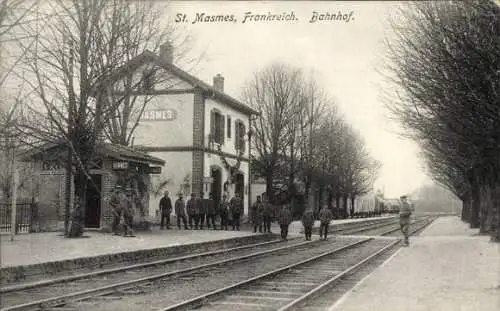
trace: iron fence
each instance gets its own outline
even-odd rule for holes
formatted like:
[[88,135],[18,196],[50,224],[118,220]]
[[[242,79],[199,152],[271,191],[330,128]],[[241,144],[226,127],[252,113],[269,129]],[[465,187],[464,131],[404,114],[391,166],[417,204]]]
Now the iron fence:
[[[16,233],[28,233],[32,231],[33,216],[35,204],[32,198],[21,198],[17,199],[16,210]],[[0,232],[11,232],[12,226],[11,216],[12,210],[12,206],[10,201],[6,200],[0,200]]]

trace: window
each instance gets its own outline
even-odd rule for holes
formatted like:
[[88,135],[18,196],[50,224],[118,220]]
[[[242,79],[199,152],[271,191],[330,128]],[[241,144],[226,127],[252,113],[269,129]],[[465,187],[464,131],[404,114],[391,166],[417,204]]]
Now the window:
[[220,112],[216,110],[211,110],[210,134],[214,142],[221,144],[221,145],[224,144],[224,131],[225,127],[224,120],[225,122],[224,117]]
[[154,71],[152,70],[146,70],[143,72],[142,79],[142,89],[145,90],[152,90],[154,86]]
[[246,130],[245,125],[242,121],[239,120],[235,121],[235,150],[245,152],[245,140]]
[[231,138],[231,124],[232,126],[231,117],[229,116],[227,116],[227,137],[230,138]]

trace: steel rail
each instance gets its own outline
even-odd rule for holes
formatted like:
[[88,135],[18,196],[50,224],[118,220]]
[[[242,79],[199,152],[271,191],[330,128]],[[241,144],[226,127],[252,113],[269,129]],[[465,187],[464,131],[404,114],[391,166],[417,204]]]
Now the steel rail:
[[[417,220],[412,223],[412,225],[416,225],[415,224],[419,225],[419,224],[423,223],[423,225],[419,226],[417,230],[412,231],[412,234],[417,231],[425,227],[430,224],[433,220],[430,220],[426,218],[426,219]],[[380,236],[384,236],[400,230],[401,230],[400,228],[396,228],[382,233],[381,232]]]
[[384,253],[393,247],[401,241],[397,240],[381,249],[367,257],[362,260],[356,264],[343,271],[339,274],[331,278],[326,281],[300,297],[292,301],[286,305],[277,310],[279,311],[285,311],[290,310],[294,308],[299,304],[310,298],[316,294],[336,281],[367,263]]
[[200,265],[178,270],[132,280],[113,284],[92,289],[62,295],[30,302],[23,304],[11,306],[1,309],[1,311],[13,311],[30,310],[57,306],[65,304],[72,301],[78,301],[88,299],[97,296],[103,296],[112,293],[118,289],[126,289],[135,287],[145,283],[164,278],[182,275],[233,262],[236,262],[247,259],[257,257],[284,250],[296,248],[308,244],[321,244],[320,240],[314,241],[306,241],[296,244],[259,252],[249,254],[223,260],[212,263]]
[[188,308],[193,305],[198,305],[202,304],[209,299],[217,296],[226,292],[273,275],[275,275],[287,270],[309,263],[322,258],[342,251],[368,242],[374,239],[373,237],[370,237],[329,251],[320,254],[297,263],[291,264],[286,266],[251,278],[225,287],[199,296],[176,304],[159,310],[157,311],[167,311],[182,310]]
[[53,279],[15,285],[0,287],[0,294],[16,291],[20,291],[34,288],[62,283],[83,279],[120,272],[154,266],[167,264],[198,258],[227,253],[246,249],[256,247],[270,245],[283,242],[280,240],[271,241],[246,245],[225,249],[206,252],[196,254],[170,258],[149,262],[130,265],[121,267],[111,268],[103,270],[61,277]]

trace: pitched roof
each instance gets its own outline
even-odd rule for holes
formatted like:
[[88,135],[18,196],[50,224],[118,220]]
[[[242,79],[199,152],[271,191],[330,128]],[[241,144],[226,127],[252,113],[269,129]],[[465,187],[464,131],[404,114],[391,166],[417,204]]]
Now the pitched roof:
[[235,109],[248,114],[259,115],[257,111],[225,93],[218,91],[212,86],[173,64],[165,61],[151,51],[146,50],[144,52],[132,59],[126,64],[111,74],[108,79],[113,81],[128,73],[130,73],[136,70],[142,65],[148,62],[154,63],[182,80],[183,80],[202,90],[206,96],[210,96],[226,104]]
[[[145,164],[162,165],[166,164],[164,160],[136,150],[130,147],[109,143],[101,142],[96,145],[96,155],[99,156],[107,157],[118,160],[128,161]],[[52,149],[61,147],[65,144],[61,142],[62,143],[47,143],[29,150],[21,154],[21,161],[27,161],[44,153]]]

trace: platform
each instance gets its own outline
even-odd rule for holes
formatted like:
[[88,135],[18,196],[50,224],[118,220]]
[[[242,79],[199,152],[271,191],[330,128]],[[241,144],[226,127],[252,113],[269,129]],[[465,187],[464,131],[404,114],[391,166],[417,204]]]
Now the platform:
[[410,238],[410,247],[400,249],[380,267],[361,281],[335,304],[328,311],[373,311],[437,311],[500,311],[500,244],[491,243],[488,236],[478,236],[478,230],[472,230],[456,216],[439,217],[417,237]]

